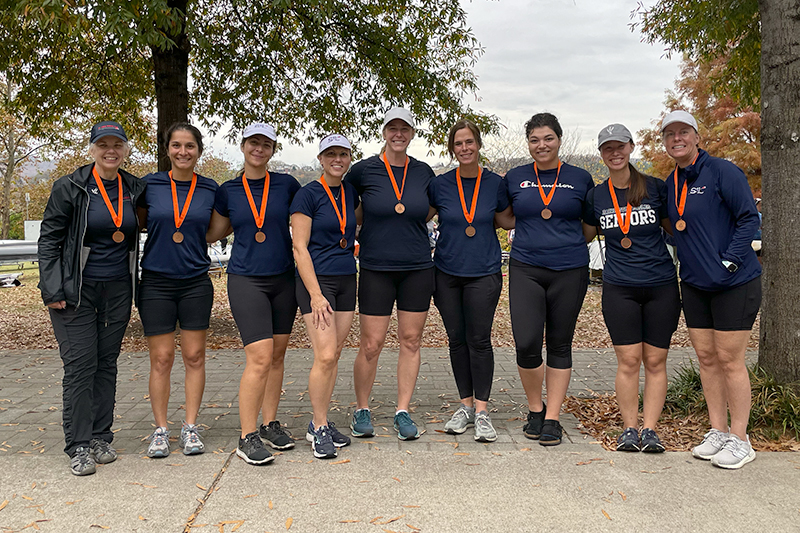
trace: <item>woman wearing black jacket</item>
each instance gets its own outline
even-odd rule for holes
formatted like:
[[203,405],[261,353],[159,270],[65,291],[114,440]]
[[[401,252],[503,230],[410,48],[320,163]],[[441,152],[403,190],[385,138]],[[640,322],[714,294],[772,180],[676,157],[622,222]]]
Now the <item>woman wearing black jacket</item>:
[[48,308],[64,366],[63,391],[63,425],[66,444],[64,450],[70,457],[71,472],[78,476],[94,474],[96,463],[110,463],[117,458],[116,452],[110,445],[113,439],[112,426],[116,386],[117,360],[130,315],[136,277],[139,225],[134,207],[145,186],[144,182],[119,168],[129,152],[127,137],[120,124],[107,120],[92,127],[89,151],[95,162],[55,181],[43,217],[38,247],[40,278],[39,286],[44,303]]

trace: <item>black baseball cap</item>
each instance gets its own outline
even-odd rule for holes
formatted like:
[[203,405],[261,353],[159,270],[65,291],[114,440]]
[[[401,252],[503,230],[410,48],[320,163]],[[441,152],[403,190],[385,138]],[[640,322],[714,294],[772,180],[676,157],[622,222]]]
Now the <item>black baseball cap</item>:
[[122,126],[118,122],[112,121],[103,121],[94,125],[91,130],[90,142],[93,144],[99,139],[105,136],[111,136],[116,137],[126,142],[129,141]]

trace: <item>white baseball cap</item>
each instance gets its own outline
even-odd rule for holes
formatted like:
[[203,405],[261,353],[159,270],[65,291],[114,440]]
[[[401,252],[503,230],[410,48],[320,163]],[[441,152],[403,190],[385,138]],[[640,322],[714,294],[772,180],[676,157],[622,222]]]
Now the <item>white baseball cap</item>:
[[243,140],[244,140],[255,135],[263,135],[272,140],[277,141],[276,133],[274,127],[268,124],[264,123],[253,123],[246,127],[243,132],[242,136]]
[[694,117],[689,113],[683,110],[675,110],[666,115],[662,121],[661,126],[661,132],[663,132],[666,127],[676,122],[686,124],[692,126],[696,133],[698,130],[698,124]]
[[325,137],[320,141],[319,146],[319,150],[318,154],[321,154],[329,148],[332,147],[339,147],[346,148],[352,151],[352,147],[350,143],[347,138],[342,135],[338,134],[332,134]]
[[386,128],[386,127],[391,121],[395,119],[399,119],[403,121],[408,124],[411,128],[415,128],[415,124],[414,119],[410,111],[404,108],[400,107],[395,107],[386,112],[383,123],[382,129]]

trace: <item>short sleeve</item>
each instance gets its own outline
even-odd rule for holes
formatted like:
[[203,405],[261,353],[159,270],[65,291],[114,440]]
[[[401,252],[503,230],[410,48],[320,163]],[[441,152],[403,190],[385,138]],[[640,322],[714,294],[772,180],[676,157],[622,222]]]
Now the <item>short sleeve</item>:
[[230,217],[229,206],[228,188],[227,183],[221,186],[216,192],[215,196],[214,209],[216,211],[221,215],[225,217]]
[[289,176],[292,178],[290,184],[289,188],[289,192],[290,202],[302,187],[298,181],[297,179],[292,176]]
[[363,189],[362,178],[364,167],[366,163],[363,161],[352,166],[349,172],[345,177],[345,181],[350,184],[355,188],[360,196],[364,191]]
[[308,186],[298,191],[291,203],[290,210],[290,214],[299,213],[303,214],[313,219],[316,208],[312,192]]
[[600,223],[595,214],[595,210],[594,206],[595,202],[595,194],[596,188],[594,187],[589,190],[585,198],[582,215],[582,219],[586,224],[594,226],[599,226]]
[[668,218],[668,193],[667,186],[666,182],[656,178],[653,179],[655,183],[658,197],[659,201],[659,208],[658,212],[659,220],[662,220]]
[[496,211],[501,212],[508,208],[510,205],[507,186],[505,178],[501,178],[498,183],[497,198],[497,202]]

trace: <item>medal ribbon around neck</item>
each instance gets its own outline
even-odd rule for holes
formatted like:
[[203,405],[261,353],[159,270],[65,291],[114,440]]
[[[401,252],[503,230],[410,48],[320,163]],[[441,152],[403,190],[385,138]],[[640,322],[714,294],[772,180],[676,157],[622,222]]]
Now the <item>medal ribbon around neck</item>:
[[192,177],[191,184],[182,210],[179,209],[177,191],[175,181],[172,176],[172,171],[169,171],[171,190],[172,195],[174,219],[176,230],[179,230],[188,212],[197,183],[197,174],[193,172]]
[[464,216],[469,225],[471,225],[475,215],[477,202],[481,180],[482,171],[481,167],[478,167],[478,172],[471,204],[469,211],[467,210],[466,205],[462,181],[460,173],[460,167],[456,169],[456,178],[458,191],[461,205]]
[[619,203],[611,180],[609,177],[608,181],[611,197],[615,211],[615,214],[620,228],[626,238],[630,228],[631,220],[630,216],[631,212],[631,205],[626,196],[626,207],[625,218],[623,220]]
[[245,174],[243,173],[242,178],[244,189],[258,230],[261,230],[264,223],[267,203],[269,193],[270,177],[268,170],[265,176],[265,181],[260,208],[257,212],[253,197]]
[[117,172],[118,190],[118,205],[119,213],[115,212],[112,204],[104,186],[102,180],[97,171],[96,166],[93,166],[92,172],[96,183],[101,193],[102,197],[114,223],[119,231],[123,220],[123,188],[121,175]]
[[[685,179],[682,190],[679,196],[678,189],[678,167],[677,163],[674,172],[675,200],[676,207],[678,212],[679,218],[683,218],[683,215],[687,198],[687,183]],[[694,165],[696,161],[699,156],[699,151],[698,153],[690,165]]]
[[381,157],[384,163],[392,185],[398,202],[402,202],[401,201],[403,194],[409,163],[409,159],[410,158],[406,157],[404,167],[402,184],[399,190],[389,163],[385,153]]
[[541,183],[539,179],[538,167],[536,162],[534,162],[534,171],[536,175],[537,179],[537,184],[540,195],[546,209],[548,209],[555,192],[562,165],[562,161],[558,160],[557,173],[556,177],[551,190],[546,196]]
[[340,229],[342,234],[344,237],[347,220],[344,185],[343,183],[340,184],[341,190],[341,199],[342,205],[341,212],[339,209],[329,186],[327,183],[323,174],[320,179],[320,181],[330,200],[334,208],[340,227]]

